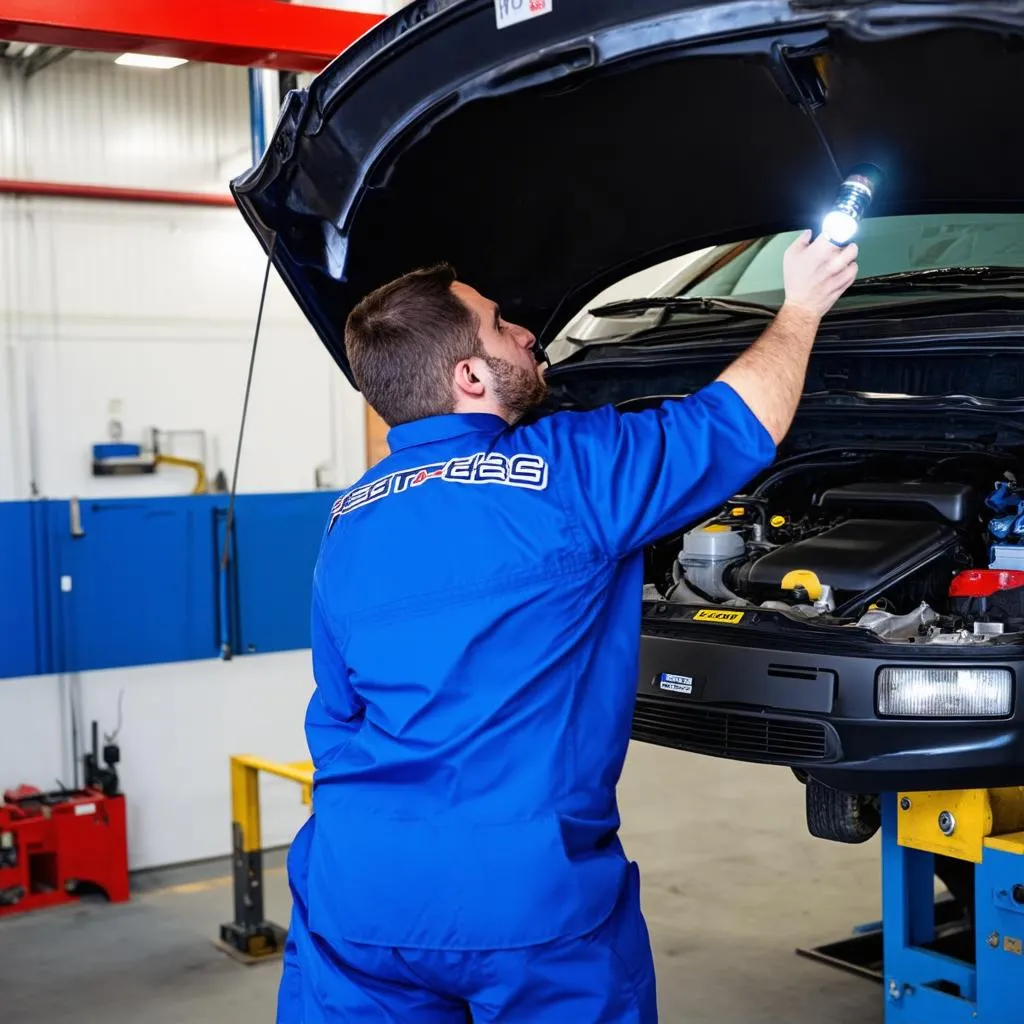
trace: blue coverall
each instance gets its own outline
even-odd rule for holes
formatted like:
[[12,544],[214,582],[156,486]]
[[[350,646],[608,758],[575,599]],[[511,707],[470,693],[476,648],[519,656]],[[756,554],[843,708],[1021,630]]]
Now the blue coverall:
[[741,489],[776,453],[771,437],[729,385],[717,381],[694,395],[646,411],[559,413],[518,428],[488,414],[447,414],[398,426],[389,432],[390,455],[335,502],[315,570],[311,652],[316,685],[305,722],[315,773],[314,811],[290,850],[288,866],[294,904],[279,996],[278,1024],[481,1024],[650,1024],[656,1020],[653,967],[635,867],[619,843],[616,787],[626,753],[637,680],[644,545],[691,522]]

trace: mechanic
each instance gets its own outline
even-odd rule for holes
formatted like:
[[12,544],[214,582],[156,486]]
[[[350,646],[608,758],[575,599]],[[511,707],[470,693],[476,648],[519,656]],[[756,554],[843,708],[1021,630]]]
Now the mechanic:
[[785,302],[759,339],[702,391],[642,412],[561,412],[515,426],[547,393],[534,352],[535,338],[443,266],[409,274],[369,295],[350,315],[344,337],[354,376],[367,401],[389,426],[390,454],[334,504],[313,579],[312,652],[315,685],[305,727],[316,768],[314,810],[290,849],[288,867],[294,904],[278,1001],[278,1024],[466,1024],[648,1024],[657,1020],[653,959],[639,898],[638,872],[619,841],[616,788],[630,736],[640,635],[643,547],[717,507],[769,465],[795,414],[819,320],[856,277],[856,247],[839,248],[807,232],[784,253]]

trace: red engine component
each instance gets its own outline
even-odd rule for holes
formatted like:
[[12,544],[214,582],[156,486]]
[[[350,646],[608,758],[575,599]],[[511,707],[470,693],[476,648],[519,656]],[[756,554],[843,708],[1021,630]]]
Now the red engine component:
[[950,584],[949,597],[988,597],[1000,591],[1024,586],[1024,571],[989,569],[974,569],[957,574]]
[[0,804],[0,916],[76,901],[83,888],[96,887],[113,903],[130,900],[124,795],[108,796],[99,788],[46,794],[25,785],[4,794],[4,802]]

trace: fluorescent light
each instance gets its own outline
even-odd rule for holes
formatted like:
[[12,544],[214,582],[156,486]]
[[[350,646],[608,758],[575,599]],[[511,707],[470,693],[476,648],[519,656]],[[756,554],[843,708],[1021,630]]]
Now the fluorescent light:
[[878,673],[878,709],[881,716],[944,718],[1000,717],[1008,715],[1012,709],[1013,682],[1010,670],[1003,668],[966,667],[948,668],[908,667],[885,667]]
[[116,58],[115,63],[124,66],[155,69],[170,69],[187,63],[187,59],[174,57],[132,53],[125,53]]

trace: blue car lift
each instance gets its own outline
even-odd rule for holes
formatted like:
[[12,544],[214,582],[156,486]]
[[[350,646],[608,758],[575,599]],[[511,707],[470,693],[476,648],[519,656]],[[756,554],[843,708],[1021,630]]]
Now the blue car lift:
[[[798,953],[881,982],[884,988],[885,1024],[1022,1024],[1024,1020],[1024,787],[1007,789],[885,794],[882,799],[882,922],[857,929],[851,938]],[[936,858],[944,858],[967,882],[957,899],[935,897]]]

